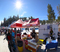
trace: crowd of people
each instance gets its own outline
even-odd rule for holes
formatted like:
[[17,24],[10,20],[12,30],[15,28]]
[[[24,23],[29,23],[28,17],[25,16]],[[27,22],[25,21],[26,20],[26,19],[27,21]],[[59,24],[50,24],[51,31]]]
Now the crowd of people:
[[[16,52],[16,42],[15,37],[16,35],[14,30],[5,30],[6,40],[8,41],[8,45],[10,52],[12,52],[11,49],[11,47],[13,47],[13,51]],[[50,38],[54,40],[56,38],[54,37],[53,36],[54,33],[51,27],[49,34],[49,37],[46,38],[45,39],[43,43],[44,44],[46,44],[47,39],[50,37]],[[37,34],[34,29],[33,29],[30,35],[31,40],[32,38],[36,39],[37,35]],[[58,32],[58,38],[56,39],[60,40],[60,32]],[[21,34],[20,30],[18,28],[17,33],[20,33]],[[36,42],[38,41],[37,39]],[[20,39],[21,39],[21,38],[20,37]]]
[[[15,31],[11,29],[12,30],[8,29],[9,30],[5,29],[4,32],[6,37],[5,37],[8,43],[8,47],[10,51],[11,52],[12,52],[12,49],[10,48],[13,48],[13,51],[16,52],[16,44],[17,44]],[[31,40],[33,37],[35,39],[37,34],[36,33],[34,29],[31,34],[31,38],[30,36]],[[16,32],[21,34],[20,30],[18,29]],[[21,39],[18,34],[17,37],[18,38],[21,40]]]
[[[15,52],[17,51],[17,47],[16,46],[17,46],[17,41],[18,39],[21,39],[20,35],[21,35],[21,33],[19,29],[16,31],[12,29],[6,29],[4,31],[6,37],[4,39],[6,39],[8,43],[8,48],[9,48],[10,52],[12,52],[12,50]],[[17,33],[17,36],[16,36]],[[13,48],[13,49],[12,48]]]
[[16,48],[15,39],[15,34],[13,30],[8,30],[7,32],[7,29],[5,33],[6,37],[7,42],[8,40],[8,45],[10,52],[12,52],[11,48],[13,47],[13,51],[16,52]]

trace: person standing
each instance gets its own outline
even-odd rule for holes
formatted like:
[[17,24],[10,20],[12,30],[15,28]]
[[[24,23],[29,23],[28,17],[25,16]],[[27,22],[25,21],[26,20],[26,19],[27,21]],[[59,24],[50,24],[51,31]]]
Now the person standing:
[[36,34],[34,29],[31,34],[31,37],[35,39],[36,35],[35,37]]
[[7,28],[5,31],[5,34],[7,34]]
[[6,40],[4,39],[8,40],[6,39],[7,35],[7,30],[5,30],[5,31],[4,35],[5,33],[5,38],[2,40]]
[[37,35],[34,29],[33,30],[31,34],[31,38],[33,38],[37,41],[36,42],[38,41],[37,36]]
[[15,31],[13,29],[12,31],[11,35],[12,33],[12,38],[13,44],[14,52],[16,52],[16,48],[15,39]]
[[50,36],[52,39],[53,35],[53,31],[51,27],[50,32]]
[[12,37],[9,29],[8,32],[6,36],[6,38],[8,42],[8,47],[10,51],[11,52],[12,52],[11,47]]
[[55,37],[53,37],[53,33],[54,35],[52,28],[50,30],[50,35],[51,39],[55,40]]
[[46,44],[47,39],[49,38],[54,39],[53,34],[53,32],[52,27],[49,32],[49,34],[50,36],[45,38],[44,42],[42,43],[45,44]]
[[20,30],[18,28],[17,33],[20,33]]
[[59,42],[60,40],[60,28],[59,27],[58,33],[57,35],[59,36],[57,38]]

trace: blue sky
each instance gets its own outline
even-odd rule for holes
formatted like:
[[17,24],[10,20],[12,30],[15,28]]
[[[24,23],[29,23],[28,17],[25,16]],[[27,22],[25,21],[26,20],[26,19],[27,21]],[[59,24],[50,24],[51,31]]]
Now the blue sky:
[[48,7],[47,9],[48,4],[51,4],[53,10],[54,10],[56,18],[57,18],[58,14],[57,9],[58,4],[60,4],[60,0],[18,0],[22,3],[22,7],[18,10],[15,5],[16,1],[19,1],[17,0],[0,0],[0,20],[1,22],[4,18],[4,17],[8,19],[9,17],[15,15],[15,16],[19,15],[21,17],[28,17],[32,16],[36,18],[39,18],[41,20],[47,20],[48,18],[47,17],[48,13],[47,11]]

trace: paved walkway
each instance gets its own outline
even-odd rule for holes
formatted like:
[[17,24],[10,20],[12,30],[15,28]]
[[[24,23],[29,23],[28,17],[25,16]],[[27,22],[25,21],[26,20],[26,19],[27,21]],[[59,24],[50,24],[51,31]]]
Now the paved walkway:
[[8,48],[8,45],[6,40],[3,40],[5,36],[4,35],[0,35],[0,52],[10,52]]
[[[0,52],[10,52],[8,47],[8,43],[6,39],[4,40],[3,40],[5,37],[5,35],[0,35]],[[23,52],[30,52],[27,50],[25,48]],[[18,50],[17,48],[17,52],[20,52]]]

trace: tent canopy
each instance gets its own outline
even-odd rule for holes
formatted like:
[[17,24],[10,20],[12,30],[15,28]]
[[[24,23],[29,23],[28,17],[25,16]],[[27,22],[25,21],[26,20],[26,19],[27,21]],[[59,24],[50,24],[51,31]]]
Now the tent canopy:
[[39,19],[40,18],[35,18],[37,19],[31,19],[27,21],[24,21],[24,22],[21,20],[20,19],[18,20],[9,27],[14,28],[20,27],[21,28],[32,27],[39,27],[40,26]]
[[[39,27],[40,26],[39,19],[37,18],[36,19],[30,19],[28,22],[25,21],[25,23],[23,24],[23,27]],[[25,24],[25,25],[24,25]]]
[[10,26],[11,28],[22,27],[22,23],[23,24],[25,23],[23,21],[19,19],[20,20],[18,20],[11,25]]

